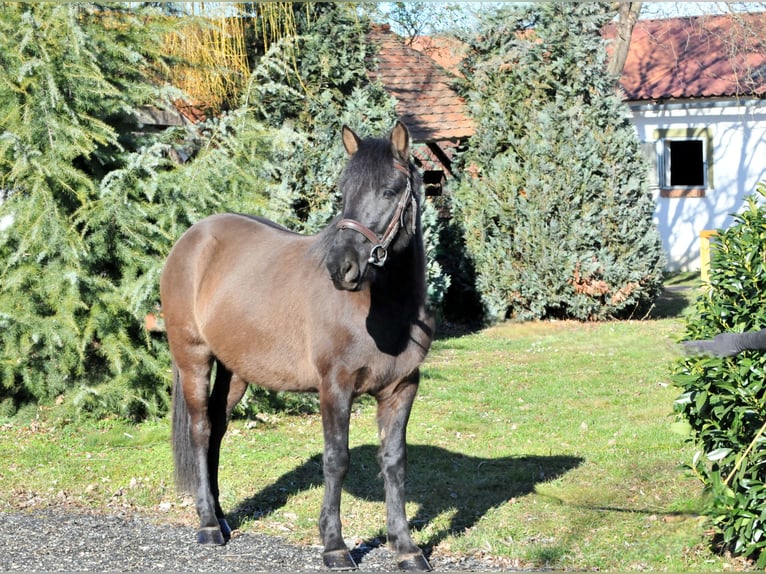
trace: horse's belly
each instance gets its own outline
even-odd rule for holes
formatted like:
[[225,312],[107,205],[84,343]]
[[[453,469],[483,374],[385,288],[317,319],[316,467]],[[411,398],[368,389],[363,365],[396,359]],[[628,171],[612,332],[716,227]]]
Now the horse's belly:
[[[328,333],[314,333],[321,343],[315,346],[310,343],[311,336],[305,337],[307,330],[294,327],[271,332],[251,328],[221,325],[222,329],[227,329],[226,348],[213,348],[214,355],[233,372],[249,383],[273,390],[301,391],[321,391],[321,385],[339,383],[352,386],[354,395],[375,394],[386,386],[398,383],[412,373],[423,361],[428,348],[413,343],[396,356],[380,352],[371,336],[358,331],[341,345],[337,340],[330,349],[325,346],[331,338]],[[227,352],[227,348],[238,349],[233,353]]]
[[219,345],[211,344],[214,355],[233,372],[249,383],[273,390],[302,391],[318,390],[319,377],[307,354],[305,341],[300,330],[286,326],[279,328],[271,328],[267,322],[263,325],[240,317],[239,321],[233,320],[216,324],[215,319],[207,326],[206,331],[215,334],[210,341],[220,341]]
[[271,390],[300,392],[317,391],[319,387],[319,382],[315,373],[308,371],[303,371],[293,368],[287,370],[283,368],[271,368],[255,360],[251,365],[238,366],[232,370],[249,383]]

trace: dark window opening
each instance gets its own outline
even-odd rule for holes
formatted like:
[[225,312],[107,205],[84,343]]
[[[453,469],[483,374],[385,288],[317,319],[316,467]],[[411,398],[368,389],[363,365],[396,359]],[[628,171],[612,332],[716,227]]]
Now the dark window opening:
[[423,183],[424,191],[426,196],[441,196],[443,191],[443,183],[445,178],[443,170],[426,170],[423,174]]
[[705,167],[703,142],[699,140],[666,141],[668,157],[668,182],[670,187],[705,187]]

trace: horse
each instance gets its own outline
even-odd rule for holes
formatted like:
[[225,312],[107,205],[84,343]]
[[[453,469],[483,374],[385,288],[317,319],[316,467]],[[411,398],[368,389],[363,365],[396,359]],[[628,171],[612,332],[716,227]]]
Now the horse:
[[218,467],[221,444],[231,413],[250,383],[274,390],[318,392],[322,423],[324,492],[319,519],[324,565],[332,570],[349,570],[357,567],[342,537],[340,511],[342,485],[349,466],[349,423],[353,400],[366,393],[374,397],[380,444],[378,458],[384,482],[387,535],[401,570],[429,571],[432,567],[411,536],[405,510],[406,427],[419,384],[419,369],[430,347],[436,325],[426,303],[425,256],[420,216],[422,180],[410,158],[411,137],[405,124],[398,120],[386,138],[361,138],[347,126],[342,127],[342,142],[348,156],[337,185],[343,197],[342,212],[316,235],[297,234],[265,218],[231,213],[211,215],[188,228],[169,252],[161,275],[160,292],[173,373],[172,440],[177,488],[194,496],[200,523],[196,541],[205,544],[226,544],[232,534],[219,503]]

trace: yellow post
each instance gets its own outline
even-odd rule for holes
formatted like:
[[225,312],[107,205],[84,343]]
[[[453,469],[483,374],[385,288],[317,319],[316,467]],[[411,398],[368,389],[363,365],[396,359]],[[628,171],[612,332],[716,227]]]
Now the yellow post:
[[711,256],[710,249],[710,239],[718,234],[716,230],[704,230],[700,232],[700,272],[701,280],[706,283],[709,281],[710,263]]

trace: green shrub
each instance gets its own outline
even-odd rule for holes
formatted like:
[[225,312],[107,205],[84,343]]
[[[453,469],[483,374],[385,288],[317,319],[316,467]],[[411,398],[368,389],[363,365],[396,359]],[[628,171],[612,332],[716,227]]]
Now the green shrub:
[[600,31],[612,15],[599,3],[533,3],[523,10],[505,9],[487,18],[471,43],[471,57],[466,64],[467,96],[477,127],[463,164],[477,175],[464,178],[455,195],[456,214],[465,229],[465,243],[475,267],[478,286],[490,319],[574,318],[581,320],[634,316],[647,309],[660,292],[664,262],[660,238],[653,221],[654,204],[646,184],[647,171],[633,126],[606,70],[606,53]]
[[[722,548],[757,560],[759,568],[766,566],[766,535],[766,438],[763,434],[766,424],[766,353],[747,351],[733,357],[719,358],[704,355],[685,357],[674,368],[674,383],[684,391],[674,403],[682,426],[690,432],[690,440],[700,447],[690,466],[702,481],[709,496],[709,513],[718,534]],[[742,332],[766,328],[766,208],[755,194],[749,197],[731,227],[719,234],[715,243],[711,262],[710,285],[697,300],[695,313],[687,319],[685,340],[709,339],[722,332]],[[759,184],[757,194],[766,199],[766,185]]]

